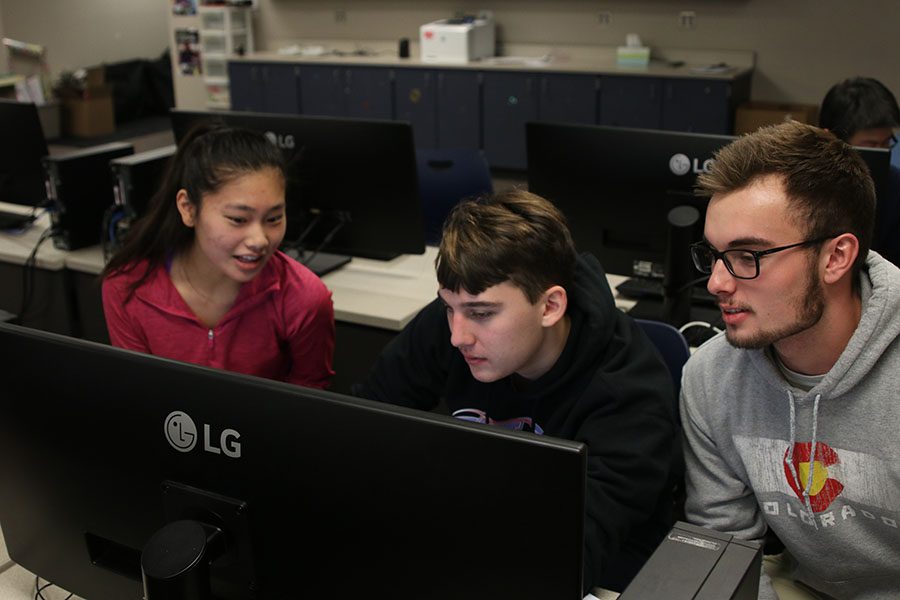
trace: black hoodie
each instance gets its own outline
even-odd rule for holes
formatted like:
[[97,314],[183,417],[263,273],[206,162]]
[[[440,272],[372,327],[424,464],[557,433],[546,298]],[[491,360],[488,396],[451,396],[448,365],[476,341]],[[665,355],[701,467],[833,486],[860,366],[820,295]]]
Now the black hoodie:
[[492,422],[513,420],[536,432],[585,443],[588,447],[584,579],[585,592],[595,586],[620,591],[634,576],[670,528],[673,503],[672,488],[682,473],[671,379],[661,358],[633,320],[616,308],[603,269],[595,258],[586,254],[579,257],[567,311],[572,325],[564,350],[554,366],[540,378],[530,382],[514,375],[489,384],[475,380],[460,352],[452,346],[445,308],[439,299],[426,306],[384,350],[368,380],[354,390],[359,396],[425,410],[433,409],[443,398],[451,414],[471,420],[478,415],[486,415]]

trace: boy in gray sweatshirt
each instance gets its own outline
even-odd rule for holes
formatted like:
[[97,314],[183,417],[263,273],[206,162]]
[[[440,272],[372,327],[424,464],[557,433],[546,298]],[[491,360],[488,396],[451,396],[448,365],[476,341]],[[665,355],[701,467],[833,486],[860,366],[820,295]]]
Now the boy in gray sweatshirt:
[[[790,121],[741,138],[719,151],[712,172],[698,178],[698,186],[710,196],[703,241],[691,248],[696,266],[710,275],[708,290],[717,297],[727,331],[699,348],[685,367],[681,401],[687,469],[687,516],[690,521],[751,540],[762,540],[769,528],[784,544],[792,566],[791,578],[827,598],[870,600],[900,597],[900,331],[900,269],[870,250],[875,212],[874,186],[865,165],[853,149],[824,130]],[[759,598],[778,598],[767,576],[762,575]]]

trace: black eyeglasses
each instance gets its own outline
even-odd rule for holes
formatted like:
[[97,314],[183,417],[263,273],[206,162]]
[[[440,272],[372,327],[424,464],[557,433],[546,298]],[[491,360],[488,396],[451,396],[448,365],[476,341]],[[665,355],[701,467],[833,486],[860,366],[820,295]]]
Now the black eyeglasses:
[[692,259],[697,270],[705,274],[711,274],[716,261],[721,260],[730,274],[739,279],[753,279],[758,277],[760,272],[760,258],[766,256],[794,248],[815,245],[838,236],[836,234],[765,250],[731,249],[720,252],[704,241],[692,244],[690,248]]
[[867,141],[858,145],[861,147],[874,148],[883,148],[891,150],[896,146],[897,142],[897,138],[895,134],[891,134],[890,137],[881,142]]

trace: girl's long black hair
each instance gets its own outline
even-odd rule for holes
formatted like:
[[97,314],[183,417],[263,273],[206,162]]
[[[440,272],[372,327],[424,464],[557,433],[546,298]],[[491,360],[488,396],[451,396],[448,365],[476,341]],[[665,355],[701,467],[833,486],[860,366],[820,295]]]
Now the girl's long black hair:
[[213,120],[198,124],[183,138],[167,169],[161,186],[149,203],[147,213],[137,220],[129,232],[122,247],[111,259],[100,274],[101,279],[117,273],[129,272],[143,261],[147,261],[147,268],[131,286],[126,303],[156,268],[164,264],[168,259],[189,249],[194,239],[194,229],[184,225],[175,200],[179,190],[184,189],[199,213],[203,195],[214,193],[224,185],[240,176],[269,168],[275,169],[285,179],[286,167],[284,155],[264,134],[246,129],[230,127],[219,121]]

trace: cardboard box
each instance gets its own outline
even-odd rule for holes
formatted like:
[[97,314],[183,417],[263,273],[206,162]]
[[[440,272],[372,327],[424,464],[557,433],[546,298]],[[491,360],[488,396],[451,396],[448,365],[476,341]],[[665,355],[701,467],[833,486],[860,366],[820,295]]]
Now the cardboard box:
[[65,98],[64,103],[65,114],[64,125],[66,134],[77,137],[93,137],[112,134],[115,130],[113,97],[111,87],[107,85],[87,89],[81,97]]
[[37,106],[38,114],[44,134],[45,140],[52,140],[60,137],[61,130],[61,105],[57,102],[51,102],[46,104]]
[[744,103],[737,107],[735,118],[735,134],[740,135],[753,132],[763,126],[775,124],[790,120],[816,125],[818,121],[818,107],[814,105],[779,103],[771,102],[753,101]]
[[646,46],[618,46],[617,53],[616,62],[618,66],[625,66],[632,67],[634,66],[645,67],[649,65],[650,55],[650,48]]

